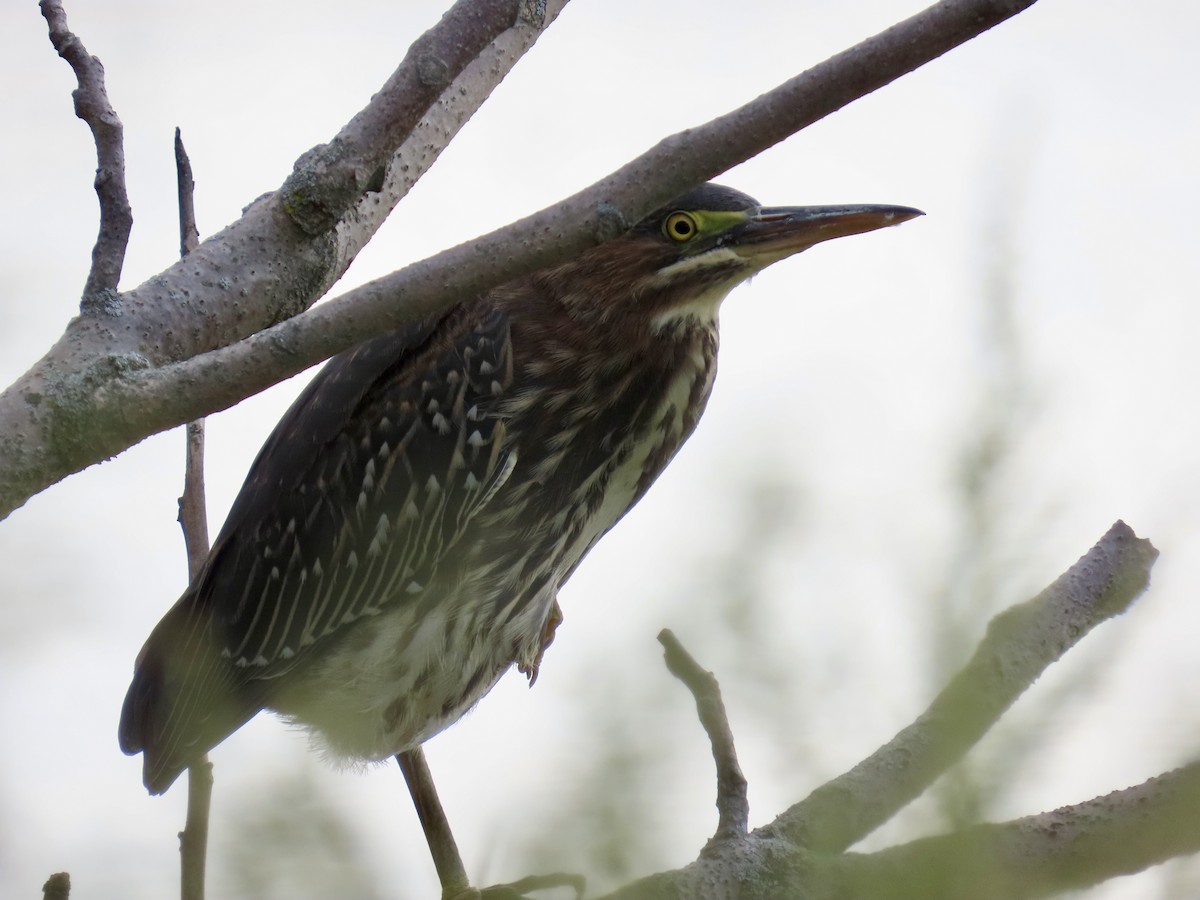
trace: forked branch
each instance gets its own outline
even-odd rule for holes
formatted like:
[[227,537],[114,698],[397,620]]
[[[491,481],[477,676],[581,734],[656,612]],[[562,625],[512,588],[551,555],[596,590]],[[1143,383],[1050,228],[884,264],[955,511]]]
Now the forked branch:
[[[769,824],[740,838],[710,842],[698,859],[682,869],[650,876],[610,895],[610,900],[669,896],[711,900],[750,896],[776,896],[782,884],[790,896],[819,897],[868,896],[876,900],[1038,897],[1140,869],[1176,855],[1200,850],[1200,764],[1171,773],[1137,787],[1048,814],[927,839],[868,855],[844,853],[845,849],[887,820],[962,757],[1042,671],[1102,621],[1122,613],[1145,588],[1158,551],[1119,521],[1085,556],[1035,598],[994,618],[973,657],[915,722],[849,772],[824,785]],[[732,744],[732,737],[720,736],[713,743]]]

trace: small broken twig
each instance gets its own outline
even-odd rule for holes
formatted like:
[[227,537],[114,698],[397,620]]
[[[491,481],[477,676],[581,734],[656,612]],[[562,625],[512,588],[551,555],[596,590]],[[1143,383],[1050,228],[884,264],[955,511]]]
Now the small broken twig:
[[100,229],[92,254],[92,264],[83,293],[84,311],[92,304],[106,304],[105,293],[116,293],[132,226],[132,213],[126,189],[122,124],[107,96],[103,66],[98,58],[89,54],[82,42],[68,29],[66,15],[60,0],[40,0],[41,11],[48,24],[50,41],[60,56],[69,63],[76,76],[78,87],[73,94],[76,115],[88,125],[93,135],[97,153],[97,168],[94,184],[100,207]]
[[747,783],[738,763],[733,736],[720,692],[719,683],[712,673],[704,669],[688,653],[669,629],[662,629],[657,638],[664,648],[665,661],[669,671],[684,683],[694,696],[700,721],[709,737],[716,766],[718,795],[716,804],[719,815],[718,827],[705,850],[716,843],[745,836],[748,828],[749,807],[747,793]]
[[194,195],[195,185],[190,160],[182,141],[180,127],[175,128],[174,146],[176,163],[180,230],[180,257],[186,256],[199,246],[199,236],[195,218]]

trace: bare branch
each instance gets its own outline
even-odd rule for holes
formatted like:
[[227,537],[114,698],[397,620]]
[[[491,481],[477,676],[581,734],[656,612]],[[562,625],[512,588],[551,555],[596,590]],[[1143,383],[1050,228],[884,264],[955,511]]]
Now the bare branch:
[[[298,312],[326,291],[384,221],[388,214],[563,8],[568,0],[534,0],[515,6],[521,12],[517,25],[495,38],[439,95],[383,168],[381,182],[369,177],[361,197],[328,234],[309,236],[289,221],[276,194],[252,204],[240,220],[203,243],[188,258],[140,287],[115,298],[110,306],[86,309],[42,360],[0,395],[0,432],[9,437],[0,444],[0,518],[62,476],[122,450],[159,427],[137,423],[125,409],[112,418],[94,406],[94,390],[133,371],[181,359],[230,343]],[[368,104],[404,112],[391,95],[381,91]],[[218,407],[203,403],[174,424],[194,419]],[[114,328],[111,317],[122,316],[122,328]],[[385,116],[371,115],[370,121],[387,123]],[[309,199],[321,192],[310,183]],[[181,305],[173,300],[182,296],[193,302]],[[375,146],[359,134],[359,145]]]
[[[842,851],[892,815],[957,760],[1043,670],[1101,622],[1124,611],[1146,586],[1157,551],[1119,521],[1084,557],[1035,598],[995,617],[974,656],[921,717],[889,743],[848,773],[826,784],[774,821],[739,840],[710,845],[698,859],[679,870],[659,873],[615,891],[607,900],[638,900],[668,896],[713,900],[763,894],[762,886],[787,885],[788,896],[900,898],[1015,897],[1044,895],[983,891],[979,886],[993,884],[977,872],[967,891],[893,893],[889,877],[905,867],[881,853],[868,857],[845,857]],[[1101,855],[1110,851],[1105,842],[1131,841],[1134,845],[1110,863],[1109,874],[1131,871],[1196,848],[1200,837],[1189,832],[1177,837],[1169,829],[1197,830],[1199,815],[1200,774],[1188,770],[1061,812],[1061,819],[1034,817],[1020,827],[1041,827],[1051,835],[1043,851],[1046,885],[1070,868],[1073,853]],[[1054,834],[1079,835],[1078,850],[1063,850],[1057,860]],[[906,863],[926,868],[916,854],[940,845],[917,842]],[[1091,820],[1102,807],[1113,811],[1110,825],[1097,826]],[[952,850],[940,851],[952,872],[957,864]],[[1026,864],[1015,852],[1004,863],[1016,869]],[[1141,827],[1151,835],[1142,843],[1132,837]],[[872,890],[853,890],[860,880]],[[986,835],[984,828],[966,834]]]
[[307,233],[315,236],[336,226],[366,192],[382,187],[385,165],[435,101],[497,37],[516,24],[523,5],[521,0],[458,0],[437,25],[413,43],[401,64],[370,103],[343,128],[331,143],[316,148],[300,160],[281,190],[282,209]]
[[187,808],[184,830],[179,833],[180,849],[180,900],[204,900],[205,892],[207,854],[211,801],[214,780],[213,767],[206,753],[188,768],[188,783]]
[[1043,671],[1100,623],[1123,612],[1148,585],[1150,569],[1158,554],[1148,540],[1139,539],[1125,523],[1118,521],[1087,554],[1039,595],[994,617],[973,657],[915,722],[853,769],[821,787],[761,831],[783,837],[812,851],[842,851],[868,834],[923,791],[966,752]]
[[178,518],[184,535],[189,569],[189,578],[194,581],[207,558],[209,547],[209,537],[206,510],[203,462],[204,446],[204,420],[200,419],[188,424],[186,428],[186,456],[184,488],[179,500],[179,511]]
[[[329,242],[282,225],[279,195],[256,203],[236,225],[202,245],[183,268],[175,267],[122,297],[127,324],[116,330],[94,321],[92,336],[103,334],[108,350],[89,361],[79,359],[74,341],[88,342],[73,332],[0,398],[0,432],[25,435],[23,440],[0,444],[0,512],[5,514],[33,493],[71,471],[118,452],[150,434],[217,410],[387,328],[428,315],[509,278],[565,258],[614,235],[683,188],[703,181],[1031,5],[1034,0],[946,0],[831,59],[730,114],[698,128],[676,134],[590,188],[538,214],[377,281],[241,342],[182,363],[161,365],[164,359],[184,359],[292,315],[322,292],[343,269],[341,259],[358,238],[345,237],[356,216],[348,212]],[[173,291],[211,299],[189,305],[191,320],[179,321],[180,308],[160,301]],[[239,304],[222,302],[230,290],[238,291]]]
[[927,838],[867,855],[845,854],[832,866],[831,875],[848,896],[868,896],[882,900],[937,900],[970,896],[982,900],[1019,900],[1086,888],[1114,877],[1137,872],[1171,858],[1200,851],[1200,763],[1194,763],[1134,787],[1054,811],[1001,824],[984,824],[957,833]]
[[92,254],[92,263],[82,296],[84,305],[111,303],[118,285],[132,225],[132,214],[125,183],[123,127],[107,96],[103,66],[98,58],[89,54],[81,41],[68,29],[66,15],[60,0],[41,0],[40,7],[48,25],[51,42],[60,56],[70,64],[79,85],[73,94],[76,115],[88,125],[93,134],[97,153],[97,170],[94,184],[100,207],[100,229]]
[[700,721],[710,741],[717,772],[718,795],[716,804],[719,814],[718,826],[709,844],[742,837],[747,833],[749,813],[746,780],[739,766],[732,732],[721,696],[719,683],[712,673],[702,668],[684,648],[670,630],[664,628],[657,637],[664,648],[665,661],[669,671],[684,683],[694,696]]
[[[213,784],[213,768],[206,753],[188,768],[188,797],[184,830],[180,834],[180,900],[204,900],[205,892],[208,838]],[[199,419],[187,424],[184,489],[179,501],[179,518],[185,541],[190,582],[194,583],[200,574],[209,552],[209,542],[204,481],[204,419]],[[195,223],[194,186],[191,164],[179,131],[176,127],[174,146],[177,174],[181,256],[185,257],[197,247],[199,233]]]

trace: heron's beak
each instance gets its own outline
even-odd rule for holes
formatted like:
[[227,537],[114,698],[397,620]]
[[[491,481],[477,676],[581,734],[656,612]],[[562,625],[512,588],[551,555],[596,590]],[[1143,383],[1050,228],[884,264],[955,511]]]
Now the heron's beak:
[[736,228],[732,248],[740,255],[760,265],[765,266],[827,240],[866,232],[898,224],[925,214],[920,210],[909,207],[889,205],[843,205],[835,206],[780,207],[763,208],[751,213],[746,222]]

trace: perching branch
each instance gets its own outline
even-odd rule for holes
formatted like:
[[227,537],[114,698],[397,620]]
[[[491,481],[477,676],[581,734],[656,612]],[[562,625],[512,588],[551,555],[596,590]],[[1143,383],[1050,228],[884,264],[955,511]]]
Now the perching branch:
[[[396,169],[371,170],[368,164],[382,158],[372,142],[349,141],[357,204],[346,205],[348,172],[324,151],[300,160],[304,178],[291,177],[284,189],[252,205],[242,219],[205,243],[187,260],[121,297],[122,329],[84,316],[42,361],[0,396],[0,432],[24,435],[24,440],[0,443],[0,516],[63,476],[120,451],[148,435],[223,408],[376,333],[434,312],[510,278],[562,259],[618,233],[681,190],[708,179],[1032,5],[1035,0],[943,0],[937,5],[834,57],[726,116],[670,137],[588,189],[533,216],[371,283],[296,317],[338,277],[389,207],[390,195],[378,200],[373,192],[390,190]],[[185,308],[163,302],[174,293],[194,298]],[[523,21],[516,27],[536,36],[546,23]],[[328,221],[329,214],[343,218],[315,236],[306,230]],[[456,81],[438,103],[455,102]],[[359,114],[343,134],[365,121]]]
[[84,305],[110,303],[119,282],[132,225],[132,214],[125,183],[123,127],[107,96],[103,66],[97,57],[90,55],[80,39],[68,29],[66,15],[59,0],[41,0],[39,5],[48,25],[50,39],[56,51],[72,68],[79,86],[73,93],[76,115],[88,125],[94,137],[97,155],[97,167],[94,185],[100,204],[100,229],[92,254],[92,263],[82,296]]

